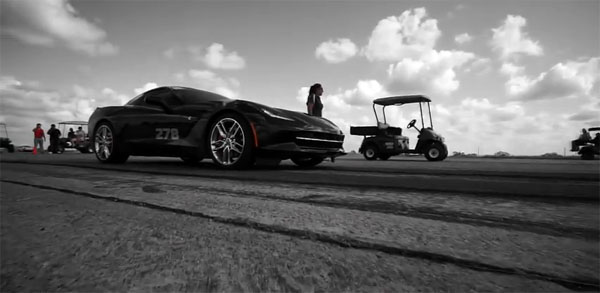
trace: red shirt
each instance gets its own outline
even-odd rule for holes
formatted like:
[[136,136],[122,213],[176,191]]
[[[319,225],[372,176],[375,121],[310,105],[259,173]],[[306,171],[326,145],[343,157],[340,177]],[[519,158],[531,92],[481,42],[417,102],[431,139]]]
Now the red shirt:
[[35,128],[33,132],[34,132],[34,138],[43,138],[44,136],[44,130],[41,128]]

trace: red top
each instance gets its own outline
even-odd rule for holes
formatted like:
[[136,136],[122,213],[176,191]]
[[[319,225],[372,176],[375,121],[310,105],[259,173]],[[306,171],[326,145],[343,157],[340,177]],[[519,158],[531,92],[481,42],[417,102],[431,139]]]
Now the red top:
[[35,128],[33,132],[34,132],[34,138],[42,138],[44,137],[44,133],[43,129],[39,128]]

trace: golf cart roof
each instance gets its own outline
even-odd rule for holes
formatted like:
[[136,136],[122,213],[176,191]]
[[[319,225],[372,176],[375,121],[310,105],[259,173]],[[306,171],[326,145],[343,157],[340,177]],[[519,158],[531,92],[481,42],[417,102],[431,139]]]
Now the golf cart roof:
[[395,96],[376,99],[372,102],[375,104],[386,106],[399,104],[400,105],[410,103],[430,102],[432,101],[428,98],[422,95],[407,95],[405,96]]
[[600,127],[592,127],[587,130],[589,131],[600,131]]
[[86,125],[89,123],[86,121],[65,121],[57,123],[60,125],[61,124],[70,125],[68,124],[73,125]]

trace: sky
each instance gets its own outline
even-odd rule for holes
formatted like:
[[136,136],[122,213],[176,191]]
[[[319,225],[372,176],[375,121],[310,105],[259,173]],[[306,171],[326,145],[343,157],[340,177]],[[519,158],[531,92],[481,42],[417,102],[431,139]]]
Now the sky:
[[[346,135],[344,146],[347,151],[357,150],[363,137],[350,135],[350,126],[376,125],[371,100],[389,96],[420,94],[430,97],[433,126],[445,139],[449,152],[492,154],[501,151],[514,155],[569,154],[570,141],[576,138],[581,129],[600,125],[600,0],[443,1],[370,1],[364,0],[342,1],[285,0],[281,1],[100,0],[0,0],[0,121],[7,124],[9,136],[15,145],[33,145],[32,127],[41,122],[47,131],[50,124],[68,120],[87,120],[96,107],[122,105],[141,92],[158,86],[177,85],[213,91],[231,98],[248,100],[275,107],[305,112],[308,87],[316,82],[323,85],[323,116],[337,124]],[[413,117],[420,121],[419,106],[386,107],[387,124],[404,128]],[[403,129],[413,148],[416,143],[416,129]]]

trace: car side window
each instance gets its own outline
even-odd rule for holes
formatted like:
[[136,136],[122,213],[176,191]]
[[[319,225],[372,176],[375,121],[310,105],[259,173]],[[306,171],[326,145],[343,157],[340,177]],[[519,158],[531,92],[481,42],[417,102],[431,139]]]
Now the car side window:
[[147,98],[157,99],[161,101],[166,105],[170,107],[178,106],[182,105],[181,100],[176,96],[173,93],[170,89],[166,88],[160,88],[146,93],[143,98],[144,106],[157,108],[161,107],[153,103],[148,103]]

